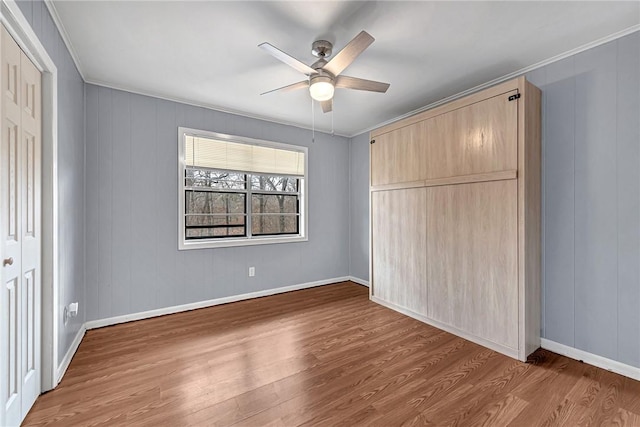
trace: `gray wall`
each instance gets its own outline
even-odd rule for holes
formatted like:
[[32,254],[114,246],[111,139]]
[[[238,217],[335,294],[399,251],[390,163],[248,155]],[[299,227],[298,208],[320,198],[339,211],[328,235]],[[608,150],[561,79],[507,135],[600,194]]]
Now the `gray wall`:
[[[526,76],[543,91],[543,307],[543,336],[548,339],[640,368],[640,58],[640,33],[636,33],[535,70]],[[368,182],[361,167],[368,162],[368,135],[364,134],[350,140],[351,163],[351,223],[350,270],[352,275],[368,280],[368,224],[360,225],[368,221]]]
[[[78,330],[85,321],[84,266],[84,96],[84,83],[46,7],[42,1],[19,1],[19,7],[41,42],[56,65],[58,73],[58,137],[59,229],[59,314],[58,361],[62,358],[68,350]],[[62,321],[63,306],[75,301],[79,302],[79,314],[65,326]]]
[[350,254],[349,275],[364,281],[369,281],[369,164],[369,134],[365,133],[352,138],[349,140],[350,202]]
[[544,299],[543,336],[551,340],[625,363],[640,367],[640,43],[640,33],[636,33],[578,54],[530,73],[527,77],[543,91],[544,133],[543,147],[544,153]]
[[[349,139],[316,133],[316,141],[312,144],[310,131],[86,84],[86,261],[87,321],[165,307],[344,276],[349,273]],[[178,251],[178,213],[177,130],[180,126],[300,145],[309,146],[309,241],[299,243]],[[248,266],[256,266],[256,277],[248,278]]]

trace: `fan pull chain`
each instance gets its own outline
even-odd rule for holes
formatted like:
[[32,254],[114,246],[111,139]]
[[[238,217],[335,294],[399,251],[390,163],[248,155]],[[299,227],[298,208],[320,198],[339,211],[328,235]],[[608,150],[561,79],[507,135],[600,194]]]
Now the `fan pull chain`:
[[332,101],[333,106],[332,104],[331,119],[331,135],[333,138],[334,134],[334,116],[335,102]]
[[311,102],[312,106],[312,110],[311,108],[312,114],[312,143],[315,143],[315,120],[314,105],[313,98]]
[[[314,105],[314,101],[312,97],[310,97],[311,101],[311,105],[312,123],[312,143],[315,143],[315,120]],[[308,79],[310,85],[310,76],[308,76]]]

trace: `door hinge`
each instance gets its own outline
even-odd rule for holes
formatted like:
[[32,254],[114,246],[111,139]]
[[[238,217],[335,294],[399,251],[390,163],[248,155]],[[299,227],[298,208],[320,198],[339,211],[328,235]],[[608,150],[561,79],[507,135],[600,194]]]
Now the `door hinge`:
[[508,101],[511,101],[519,99],[521,96],[521,94],[519,93],[512,95],[508,97]]
[[372,139],[370,142],[370,144],[374,144],[375,143],[375,139]]

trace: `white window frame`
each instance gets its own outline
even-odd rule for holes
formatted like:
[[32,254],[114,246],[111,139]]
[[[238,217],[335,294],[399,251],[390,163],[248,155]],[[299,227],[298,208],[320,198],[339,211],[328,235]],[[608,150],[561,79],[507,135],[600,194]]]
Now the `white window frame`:
[[[219,133],[183,127],[178,127],[178,240],[179,250],[232,247],[284,243],[288,243],[308,241],[308,219],[308,147],[237,136],[228,135]],[[185,239],[185,172],[186,168],[185,153],[186,136],[202,137],[244,144],[262,146],[300,152],[304,153],[305,160],[304,171],[304,177],[299,179],[300,212],[299,217],[299,234],[292,235],[257,236],[232,238],[228,237],[220,238],[189,240]],[[251,212],[246,212],[248,218]],[[246,171],[237,172],[252,173]]]

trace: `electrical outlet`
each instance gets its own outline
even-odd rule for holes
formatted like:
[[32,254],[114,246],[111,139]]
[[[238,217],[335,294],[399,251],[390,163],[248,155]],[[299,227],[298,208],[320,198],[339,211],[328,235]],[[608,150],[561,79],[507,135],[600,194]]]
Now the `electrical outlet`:
[[68,311],[69,317],[76,317],[78,313],[78,302],[73,302],[75,303],[70,303],[68,306]]
[[76,317],[78,313],[78,302],[74,302],[64,307],[63,314],[63,323],[65,326],[69,322],[69,318]]
[[254,277],[255,275],[255,267],[249,267],[249,274],[248,272],[249,277]]

